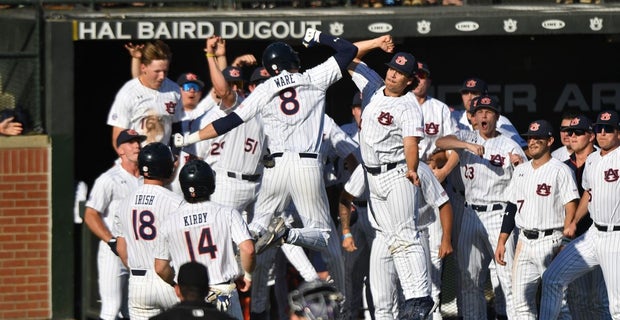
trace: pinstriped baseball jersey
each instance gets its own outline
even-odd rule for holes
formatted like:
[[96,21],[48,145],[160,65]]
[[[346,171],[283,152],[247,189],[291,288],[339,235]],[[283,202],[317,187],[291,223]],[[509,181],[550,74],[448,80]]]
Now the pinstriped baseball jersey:
[[570,159],[570,154],[566,146],[562,146],[554,150],[551,154],[551,156],[561,161],[566,161]]
[[436,150],[435,142],[438,138],[455,133],[458,129],[457,125],[452,117],[451,112],[447,105],[441,101],[429,96],[428,96],[424,103],[420,106],[424,120],[424,138],[419,143],[419,156],[421,161],[427,161]]
[[[399,162],[405,160],[403,144],[403,138],[409,136],[424,137],[423,128],[423,116],[414,94],[409,92],[399,97],[391,97],[383,95],[383,80],[377,76],[372,76],[373,71],[361,62],[355,69],[352,78],[358,87],[363,89],[363,97],[369,100],[363,109],[360,136],[360,147],[363,161],[365,165],[374,167],[389,163]],[[376,88],[370,95],[366,94],[372,88]]]
[[515,223],[520,229],[533,230],[560,229],[564,227],[565,209],[565,204],[579,198],[576,182],[574,174],[567,165],[554,158],[534,170],[531,161],[518,165],[513,172],[512,179],[506,192],[507,200],[517,205],[517,213],[515,217]]
[[234,112],[245,121],[253,117],[257,114],[261,114],[265,133],[268,138],[268,148],[272,153],[279,152],[319,153],[322,140],[326,90],[334,83],[342,78],[342,73],[335,59],[331,57],[324,62],[302,73],[291,73],[284,71],[279,75],[271,77],[255,89],[252,93]]
[[127,129],[133,129],[142,135],[148,136],[143,145],[153,142],[161,142],[167,145],[170,140],[172,123],[175,118],[175,112],[182,108],[182,104],[179,86],[174,82],[166,78],[158,90],[154,90],[146,87],[141,84],[138,78],[134,78],[126,83],[118,92],[109,113],[107,123],[108,125]]
[[178,266],[191,261],[199,262],[207,266],[210,283],[215,284],[227,282],[235,279],[240,273],[240,269],[235,257],[234,246],[251,238],[249,231],[239,212],[231,208],[220,206],[212,202],[204,202],[200,203],[185,203],[164,221],[160,229],[162,234],[156,239],[155,258],[166,260],[171,259],[174,264]]
[[591,199],[588,205],[590,216],[595,223],[601,225],[611,225],[615,226],[620,225],[620,187],[620,148],[617,148],[602,157],[600,151],[592,153],[587,158],[583,175],[582,185],[585,191],[590,189]]
[[115,235],[125,238],[127,245],[128,264],[131,269],[152,269],[154,261],[154,245],[155,241],[159,235],[161,224],[167,216],[179,208],[184,201],[182,197],[164,187],[146,184],[139,187],[136,191],[129,195],[124,199],[119,208],[119,211],[115,219]]
[[[502,115],[500,115],[496,125],[496,130],[502,134],[510,138],[519,144],[522,148],[527,147],[527,143],[520,135],[514,126],[508,118]],[[456,120],[458,129],[461,130],[467,130],[471,131],[474,129],[467,119],[466,110],[460,110],[452,112],[452,117]]]
[[[198,142],[197,145],[198,156],[202,158],[211,165],[214,170],[230,171],[245,174],[253,174],[262,172],[262,166],[258,165],[262,157],[265,138],[261,122],[259,117],[254,117],[228,132],[215,138]],[[223,117],[236,109],[239,104],[243,101],[243,97],[238,96],[236,105],[224,111],[219,107],[213,108],[204,115],[200,120],[200,129],[213,121]]]
[[465,189],[465,198],[468,203],[473,204],[487,204],[506,201],[506,196],[504,193],[511,179],[514,168],[510,161],[509,153],[520,155],[524,160],[526,157],[520,146],[513,140],[501,134],[493,138],[487,139],[482,138],[478,131],[473,131],[461,130],[455,134],[459,140],[477,144],[484,146],[485,154],[481,157],[464,149],[456,149],[460,157],[460,167],[461,175]]
[[437,214],[437,210],[440,206],[449,201],[448,195],[433,173],[430,167],[425,162],[419,162],[418,172],[417,170],[420,180],[420,188],[422,192],[418,192],[418,203],[419,207],[418,212],[418,227],[423,228],[438,220]]
[[90,207],[98,212],[102,213],[102,218],[108,228],[112,231],[114,223],[114,216],[118,210],[120,203],[125,197],[129,195],[141,185],[143,181],[143,177],[136,177],[128,172],[117,162],[114,166],[102,174],[96,179],[88,199],[86,203],[86,207]]
[[358,143],[355,141],[340,128],[331,117],[324,115],[324,126],[323,141],[320,154],[323,158],[324,168],[324,176],[326,187],[339,183],[345,182],[349,176],[349,171],[344,169],[344,159],[350,154],[354,154],[356,159],[360,159]]
[[[181,134],[192,133],[198,129],[191,130],[196,127],[195,122],[198,123],[200,117],[206,112],[207,104],[197,105],[193,110],[179,110],[176,115],[177,120],[175,122],[179,122],[179,128],[180,132],[172,132]],[[178,164],[175,173],[175,177],[172,183],[170,184],[171,190],[180,195],[183,195],[178,179],[181,168],[189,161],[192,156],[197,156],[196,143],[182,148],[179,154]]]

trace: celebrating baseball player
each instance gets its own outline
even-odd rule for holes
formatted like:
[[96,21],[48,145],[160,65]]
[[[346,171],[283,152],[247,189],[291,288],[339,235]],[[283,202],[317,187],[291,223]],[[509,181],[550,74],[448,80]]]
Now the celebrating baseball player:
[[[461,274],[462,312],[464,319],[485,319],[487,310],[483,290],[486,280],[486,271],[493,259],[507,202],[504,192],[511,179],[515,165],[521,162],[526,158],[520,146],[511,139],[496,130],[496,125],[500,115],[498,101],[489,95],[482,95],[472,102],[473,119],[477,124],[477,131],[460,130],[454,135],[450,135],[436,140],[436,146],[442,149],[455,149],[460,159],[460,172],[465,188],[465,197],[466,201],[457,249],[457,258]],[[496,272],[505,296],[507,317],[511,317],[512,308],[510,271],[513,246],[512,236],[507,245],[506,266],[497,266]]]
[[[567,295],[567,303],[570,310],[570,314],[573,320],[606,319],[611,319],[609,312],[609,303],[602,272],[599,265],[593,269],[569,284]],[[565,134],[569,139],[571,153],[568,160],[564,162],[574,171],[580,196],[582,196],[584,191],[581,186],[583,174],[587,157],[592,153],[598,151],[598,147],[594,145],[595,137],[591,120],[587,117],[583,115],[574,115],[565,130]],[[592,225],[592,220],[588,212],[576,225],[575,238],[580,236],[586,232]],[[565,307],[561,312],[567,312]],[[565,317],[561,313],[560,318]],[[565,241],[570,239],[564,238]]]
[[340,314],[341,305],[344,299],[344,297],[333,285],[321,280],[304,283],[298,288],[292,291],[288,296],[291,315],[290,320],[310,320],[314,319],[331,320],[341,319]]
[[527,141],[531,160],[515,168],[512,179],[506,191],[509,203],[502,227],[495,253],[495,260],[501,265],[507,265],[504,259],[506,251],[505,245],[515,226],[520,230],[517,246],[513,261],[512,293],[515,319],[537,319],[537,293],[542,274],[559,250],[563,236],[572,237],[575,231],[572,223],[577,205],[578,193],[574,175],[568,166],[551,156],[550,149],[553,144],[553,129],[546,120],[538,120],[531,123],[527,132],[523,134]]
[[172,287],[161,279],[153,270],[155,249],[154,244],[161,230],[160,225],[166,217],[179,208],[183,201],[180,196],[164,187],[172,178],[174,167],[174,160],[172,152],[168,146],[159,142],[154,142],[143,147],[138,157],[138,162],[140,173],[144,178],[144,183],[122,201],[114,220],[115,229],[114,234],[118,236],[117,243],[118,253],[125,266],[130,269],[129,288],[129,313],[131,319],[147,319],[174,305],[178,300]]
[[207,299],[218,305],[220,311],[227,311],[232,316],[239,320],[243,319],[235,282],[241,273],[235,257],[235,248],[233,244],[238,246],[244,275],[238,282],[240,290],[248,291],[250,287],[254,268],[254,242],[240,213],[233,208],[222,206],[209,200],[216,186],[213,171],[207,163],[201,160],[191,160],[181,170],[179,178],[186,203],[167,218],[160,227],[160,236],[156,239],[155,252],[155,271],[169,284],[174,284],[174,272],[170,264],[179,265],[189,262],[200,262],[208,267],[210,282],[210,293]]
[[617,268],[620,258],[618,251],[618,243],[620,243],[620,199],[618,195],[620,191],[620,150],[620,118],[615,110],[600,111],[594,124],[594,130],[600,150],[589,155],[586,161],[582,179],[582,186],[585,191],[581,198],[573,224],[578,223],[588,212],[593,221],[592,225],[586,233],[567,244],[543,275],[543,290],[541,300],[540,319],[557,319],[562,305],[562,298],[568,284],[574,280],[597,266],[601,267],[609,299],[610,314],[613,319],[620,319],[620,279],[618,275]]
[[360,132],[360,147],[370,192],[369,203],[370,209],[380,229],[385,233],[387,242],[402,288],[405,302],[399,305],[399,319],[424,319],[433,307],[428,278],[427,253],[422,244],[417,226],[418,212],[417,196],[420,183],[417,172],[419,159],[418,150],[418,142],[423,136],[423,116],[415,97],[410,90],[417,85],[416,72],[418,68],[417,63],[413,55],[403,52],[396,53],[388,64],[388,71],[383,79],[359,59],[372,49],[379,48],[387,52],[393,51],[394,46],[390,35],[376,38],[355,43],[359,50],[358,55],[349,68],[353,81],[362,93],[363,102],[362,122]]
[[[325,62],[303,73],[299,73],[300,63],[297,53],[287,44],[280,42],[273,43],[266,48],[263,54],[263,64],[272,77],[256,88],[248,98],[233,112],[213,122],[199,131],[186,137],[176,136],[176,145],[186,145],[223,134],[258,115],[262,117],[264,130],[275,166],[264,172],[261,189],[255,208],[255,216],[249,228],[262,235],[256,245],[257,254],[269,246],[284,241],[294,244],[301,244],[325,251],[330,272],[339,289],[343,287],[343,272],[340,252],[330,252],[326,250],[330,227],[329,212],[319,156],[325,107],[325,94],[330,85],[342,78],[342,72],[357,53],[357,48],[348,41],[330,36],[317,30],[308,29],[303,44],[323,43],[335,49],[336,53]],[[281,217],[272,218],[274,212],[282,212],[292,200],[304,220],[304,228],[287,229]]]
[[129,317],[127,302],[127,291],[128,271],[123,265],[116,250],[117,240],[110,231],[113,227],[114,217],[122,200],[136,189],[142,182],[138,167],[138,157],[140,150],[140,143],[147,138],[130,129],[126,129],[120,132],[116,142],[120,162],[116,164],[96,179],[87,201],[84,216],[84,221],[92,232],[101,240],[99,244],[97,261],[99,294],[101,298],[101,308],[99,318],[105,320],[115,320],[120,311],[125,318]]
[[115,149],[116,139],[123,129],[133,129],[148,138],[144,143],[157,142],[168,144],[171,136],[172,123],[174,119],[175,112],[182,107],[181,97],[179,86],[173,81],[167,78],[170,60],[172,55],[168,45],[160,40],[146,44],[142,49],[140,69],[140,75],[128,81],[118,92],[113,103],[108,116],[107,124],[113,127],[112,132],[112,144]]

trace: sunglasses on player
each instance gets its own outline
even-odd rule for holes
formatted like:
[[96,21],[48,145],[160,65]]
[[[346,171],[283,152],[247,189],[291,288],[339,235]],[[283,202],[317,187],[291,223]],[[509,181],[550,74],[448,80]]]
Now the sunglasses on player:
[[199,84],[192,82],[187,82],[189,83],[184,83],[182,86],[182,90],[188,92],[192,90],[192,89],[195,91],[201,91],[202,89],[202,88]]
[[569,137],[573,135],[574,134],[577,136],[581,136],[585,135],[587,131],[583,129],[566,129],[565,131],[566,133]]
[[595,125],[594,130],[595,133],[599,133],[599,134],[603,132],[604,129],[605,133],[613,133],[616,128],[618,127],[611,125],[604,125],[598,124],[600,125]]

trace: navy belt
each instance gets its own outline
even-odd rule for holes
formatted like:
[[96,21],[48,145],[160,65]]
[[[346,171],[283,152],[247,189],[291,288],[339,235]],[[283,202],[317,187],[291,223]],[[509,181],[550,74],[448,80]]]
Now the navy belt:
[[[600,225],[596,223],[594,223],[595,227],[600,231],[604,232],[613,231],[620,231],[620,225],[614,226],[608,226]],[[612,228],[609,228],[610,227]]]
[[[504,207],[502,204],[498,203],[490,205],[479,205],[469,204],[465,203],[465,205],[471,207],[473,210],[478,211],[486,212],[487,211],[494,211],[503,209]],[[486,210],[490,208],[492,210]]]
[[548,236],[552,234],[553,234],[554,229],[548,229],[544,230],[521,230],[524,236],[528,239],[532,240],[537,239],[539,238],[542,233],[544,237],[545,236]]
[[142,276],[146,275],[147,270],[141,269],[132,269],[131,271],[131,275],[136,276]]
[[250,174],[240,174],[233,172],[227,172],[227,176],[233,178],[240,179],[252,182],[259,180],[260,176],[260,174],[248,175]]
[[399,164],[396,162],[392,163],[390,163],[377,167],[369,167],[364,165],[364,167],[368,173],[374,175],[379,174],[393,169]]
[[[311,158],[316,159],[318,158],[318,154],[314,153],[298,153],[299,157],[302,158]],[[279,152],[271,154],[272,157],[279,157],[283,156],[283,152]]]

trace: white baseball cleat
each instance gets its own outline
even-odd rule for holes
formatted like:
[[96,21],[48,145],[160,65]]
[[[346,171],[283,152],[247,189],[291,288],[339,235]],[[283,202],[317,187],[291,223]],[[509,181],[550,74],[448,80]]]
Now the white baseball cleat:
[[269,224],[267,232],[260,237],[257,241],[255,245],[256,253],[260,254],[269,248],[275,245],[279,246],[283,244],[285,240],[285,235],[287,234],[288,228],[285,224],[285,219],[279,216],[273,218]]

